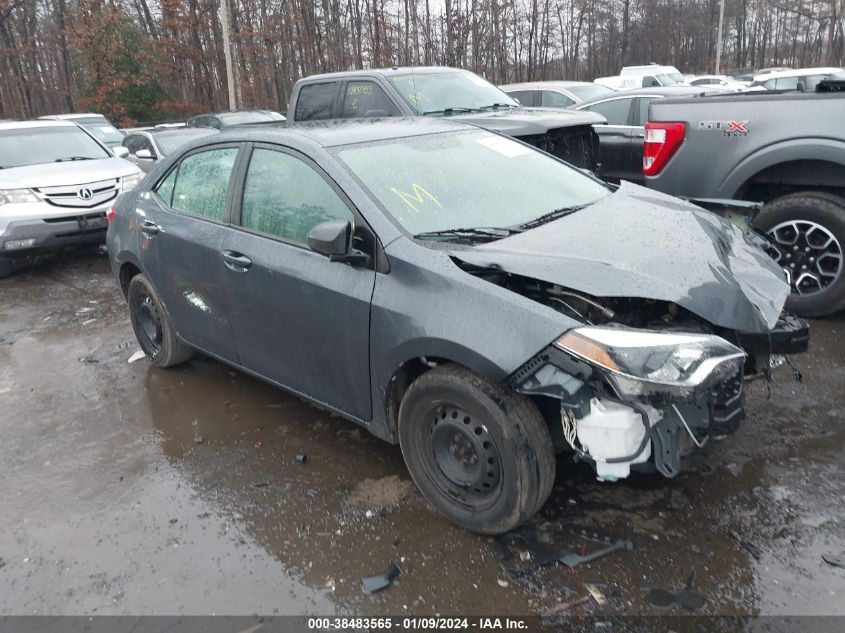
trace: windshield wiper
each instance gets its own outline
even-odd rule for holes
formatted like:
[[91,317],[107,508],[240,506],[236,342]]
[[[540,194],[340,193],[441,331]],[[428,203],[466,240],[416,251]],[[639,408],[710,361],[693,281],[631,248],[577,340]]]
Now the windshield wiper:
[[524,223],[517,226],[517,228],[523,230],[530,229],[552,221],[578,211],[590,205],[584,204],[586,205],[580,205],[567,207],[556,209]]
[[480,110],[476,108],[465,107],[461,106],[454,106],[441,109],[436,109],[428,110],[423,112],[423,116],[435,114],[451,115],[457,113],[466,113]]
[[70,156],[68,157],[63,157],[55,159],[54,162],[63,162],[83,160],[91,160],[91,157],[83,156]]
[[415,239],[449,238],[473,241],[480,240],[491,241],[504,238],[516,233],[522,232],[522,228],[518,227],[508,228],[484,227],[475,227],[471,228],[458,228],[424,232],[413,235]]
[[483,111],[486,110],[497,110],[500,108],[514,108],[519,107],[513,104],[501,103],[494,103],[489,105],[483,106],[479,109]]

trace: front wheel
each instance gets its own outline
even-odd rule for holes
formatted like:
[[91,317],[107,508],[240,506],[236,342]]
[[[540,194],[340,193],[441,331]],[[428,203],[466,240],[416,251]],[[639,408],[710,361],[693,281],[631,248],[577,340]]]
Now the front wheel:
[[169,367],[188,361],[194,350],[178,339],[172,323],[149,279],[143,274],[139,274],[131,279],[128,289],[127,296],[130,312],[130,320],[137,339],[143,350],[155,366],[163,368]]
[[555,458],[549,430],[535,404],[527,398],[492,383],[462,367],[450,364],[438,367],[424,374],[411,384],[402,401],[399,414],[399,436],[401,449],[411,476],[426,499],[440,512],[457,525],[480,534],[500,534],[515,528],[535,514],[546,501],[554,484]]
[[760,212],[754,222],[755,227],[767,233],[776,249],[776,260],[786,273],[791,286],[792,293],[786,303],[786,309],[802,316],[814,317],[827,316],[845,308],[845,260],[842,253],[845,246],[845,199],[822,192],[802,192],[783,196],[767,203]]

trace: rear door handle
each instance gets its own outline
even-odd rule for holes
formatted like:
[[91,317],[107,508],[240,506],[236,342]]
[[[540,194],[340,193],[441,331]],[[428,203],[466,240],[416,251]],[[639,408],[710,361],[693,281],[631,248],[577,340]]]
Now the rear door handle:
[[226,250],[221,253],[225,265],[230,269],[237,272],[246,272],[248,268],[252,265],[252,260],[243,254],[234,251]]
[[153,222],[145,219],[141,226],[141,232],[149,236],[157,235],[160,231],[160,227]]

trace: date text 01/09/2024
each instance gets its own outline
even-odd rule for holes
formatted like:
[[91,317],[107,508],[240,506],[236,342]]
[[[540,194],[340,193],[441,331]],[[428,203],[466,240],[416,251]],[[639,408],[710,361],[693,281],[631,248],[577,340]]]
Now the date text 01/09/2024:
[[401,618],[381,617],[370,618],[366,617],[332,617],[328,618],[308,618],[308,626],[310,630],[337,631],[366,629],[373,630],[467,630],[471,629],[480,630],[527,630],[528,624],[524,619],[508,617],[503,618],[495,617],[477,617],[473,618],[451,617],[405,617]]

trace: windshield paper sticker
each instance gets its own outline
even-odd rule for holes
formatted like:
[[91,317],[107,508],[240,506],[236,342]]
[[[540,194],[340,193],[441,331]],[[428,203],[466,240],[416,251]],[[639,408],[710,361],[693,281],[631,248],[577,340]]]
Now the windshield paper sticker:
[[498,136],[487,136],[477,140],[477,143],[497,152],[508,158],[512,158],[532,153],[532,149],[517,142],[510,139]]
[[748,125],[751,120],[744,120],[740,121],[734,120],[728,121],[700,121],[697,129],[707,131],[717,131],[721,132],[723,136],[730,137],[744,137],[748,135],[750,131]]
[[406,205],[415,212],[419,213],[419,206],[423,205],[427,199],[434,203],[439,208],[443,208],[438,200],[424,188],[416,183],[411,184],[412,193],[400,190],[394,187],[390,187],[390,191],[397,195],[403,202]]

